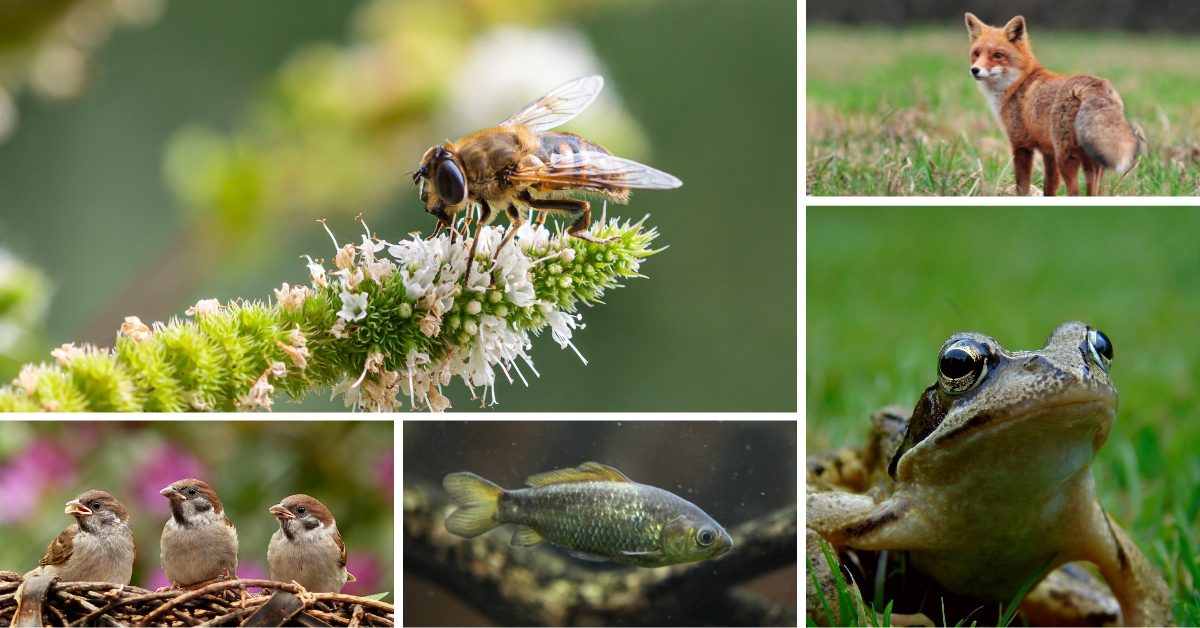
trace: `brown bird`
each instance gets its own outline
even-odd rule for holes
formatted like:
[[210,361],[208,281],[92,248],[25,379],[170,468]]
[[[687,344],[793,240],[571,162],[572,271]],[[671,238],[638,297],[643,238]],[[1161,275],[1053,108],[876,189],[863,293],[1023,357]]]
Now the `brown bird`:
[[162,532],[160,559],[165,576],[176,587],[187,587],[236,576],[238,544],[236,528],[225,514],[220,500],[210,485],[198,479],[184,479],[173,483],[159,492],[170,501],[172,516],[166,523]]
[[356,578],[346,570],[347,557],[345,545],[332,514],[320,501],[308,495],[298,494],[286,497],[268,510],[279,522],[280,529],[273,534],[268,547],[268,562],[272,579],[284,582],[294,581],[311,592],[340,592],[346,583]]
[[64,513],[75,518],[76,522],[70,525],[48,545],[46,554],[39,562],[39,567],[28,573],[26,577],[45,575],[56,577],[64,581],[104,582],[126,584],[130,582],[136,551],[127,511],[119,501],[104,490],[90,490],[66,503]]

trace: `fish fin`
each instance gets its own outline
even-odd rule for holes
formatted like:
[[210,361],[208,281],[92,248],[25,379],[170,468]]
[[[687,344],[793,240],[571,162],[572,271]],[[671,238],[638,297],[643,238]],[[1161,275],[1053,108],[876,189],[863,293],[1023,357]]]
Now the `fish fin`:
[[533,475],[526,478],[526,484],[531,487],[537,487],[555,484],[575,482],[598,481],[631,482],[631,480],[615,468],[595,462],[587,462],[575,468],[565,468]]
[[571,550],[568,553],[575,558],[595,562],[609,562],[610,559],[601,555],[578,551]]
[[517,530],[514,534],[511,540],[510,545],[517,547],[530,547],[535,546],[543,542],[543,537],[535,530],[527,526],[519,526]]
[[621,554],[627,556],[655,556],[655,557],[664,555],[664,552],[660,549],[655,550],[645,551],[621,551]]
[[443,486],[453,499],[458,508],[446,519],[445,526],[450,533],[467,538],[473,538],[500,525],[496,518],[500,496],[505,492],[503,488],[477,475],[467,472],[447,474],[443,480]]

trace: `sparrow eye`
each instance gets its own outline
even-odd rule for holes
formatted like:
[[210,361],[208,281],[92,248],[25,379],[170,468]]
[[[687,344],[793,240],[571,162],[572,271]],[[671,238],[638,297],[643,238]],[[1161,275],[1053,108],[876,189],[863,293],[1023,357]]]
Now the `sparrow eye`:
[[93,501],[91,504],[91,508],[94,510],[97,510],[101,508],[101,502],[97,501]]
[[194,487],[192,487],[187,489],[187,494],[191,496],[195,496],[198,492],[198,490]]
[[302,515],[306,514],[307,510],[305,506],[301,506],[297,508],[297,513],[301,515]]

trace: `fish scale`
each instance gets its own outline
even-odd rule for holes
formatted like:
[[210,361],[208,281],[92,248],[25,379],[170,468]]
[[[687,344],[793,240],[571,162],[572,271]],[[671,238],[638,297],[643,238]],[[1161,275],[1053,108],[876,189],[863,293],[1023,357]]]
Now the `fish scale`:
[[583,558],[614,561],[637,566],[654,567],[706,559],[722,554],[732,546],[732,540],[722,527],[695,505],[665,490],[631,481],[615,469],[596,463],[586,463],[580,467],[531,476],[527,482],[532,488],[506,490],[471,473],[454,473],[446,476],[442,483],[460,507],[447,519],[446,526],[451,533],[470,538],[503,524],[521,525],[511,542],[516,546],[530,546],[545,541],[558,545]]

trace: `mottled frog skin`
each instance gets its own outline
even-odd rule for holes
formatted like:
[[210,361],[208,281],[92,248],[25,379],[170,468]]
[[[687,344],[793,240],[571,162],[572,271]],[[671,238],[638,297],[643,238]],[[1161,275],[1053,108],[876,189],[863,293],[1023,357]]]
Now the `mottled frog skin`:
[[[901,408],[887,408],[875,415],[870,443],[862,450],[844,450],[809,460],[806,488],[807,551],[822,591],[832,600],[832,575],[817,543],[823,539],[837,551],[845,571],[866,587],[873,579],[880,558],[905,562],[908,580],[926,578],[934,594],[965,600],[964,609],[1009,602],[1022,586],[1039,573],[1050,572],[1023,601],[1020,611],[1030,623],[1057,625],[1164,625],[1171,621],[1169,588],[1133,542],[1097,501],[1090,464],[1109,434],[1116,416],[1117,392],[1107,373],[1113,348],[1105,334],[1078,321],[1058,326],[1040,351],[1008,352],[989,336],[976,333],[956,333],[944,343],[938,355],[938,381],[926,389],[909,417]],[[809,616],[821,622],[829,620],[819,605],[811,577],[807,577]],[[1094,563],[1109,587],[1098,581],[1075,562]],[[900,620],[924,623],[928,615],[901,615]],[[923,609],[941,620],[938,600]],[[921,613],[897,606],[895,613]],[[987,614],[968,619],[989,622]]]

